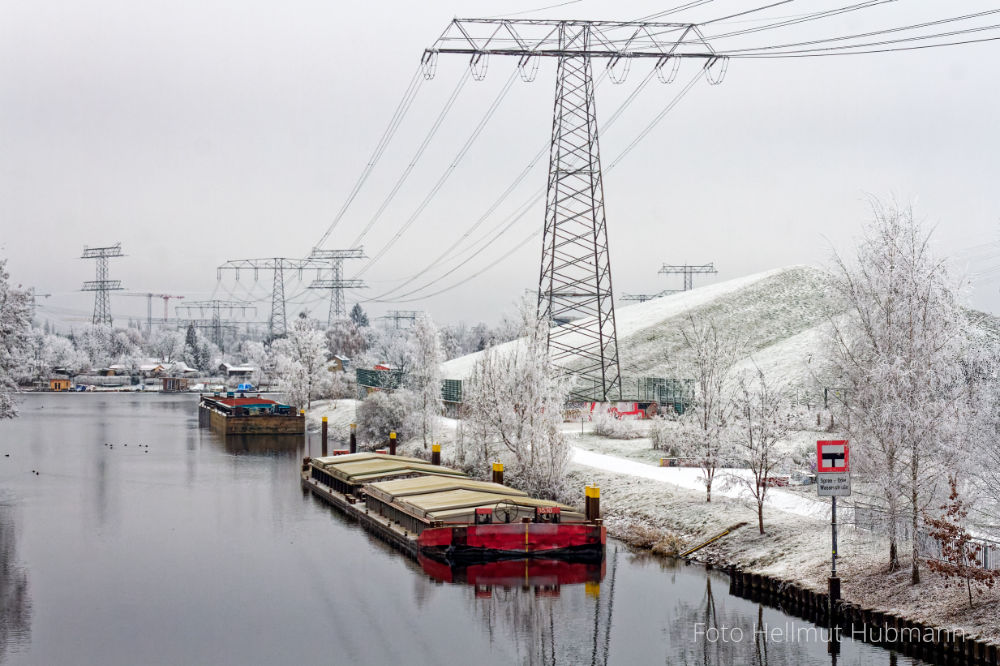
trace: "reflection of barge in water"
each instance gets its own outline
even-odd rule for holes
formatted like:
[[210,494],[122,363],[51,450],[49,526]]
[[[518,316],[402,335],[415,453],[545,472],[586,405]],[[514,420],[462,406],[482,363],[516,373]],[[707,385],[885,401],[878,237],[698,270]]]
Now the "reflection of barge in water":
[[201,395],[199,406],[199,424],[211,428],[224,435],[302,435],[305,431],[305,415],[297,414],[294,408],[259,396],[247,397],[243,394],[228,393],[224,395]]
[[418,459],[375,453],[359,453],[303,460],[302,481],[304,487],[355,519],[380,537],[415,557],[419,554],[449,563],[531,558],[600,562],[604,556],[606,530],[599,518],[591,519],[567,505],[529,497],[524,492],[496,483],[475,480],[458,471]]
[[477,596],[489,596],[493,588],[534,588],[538,595],[556,596],[561,586],[583,584],[599,584],[605,576],[605,561],[587,562],[575,562],[553,559],[540,559],[506,560],[453,566],[418,554],[418,561],[424,571],[434,580],[445,583],[464,584],[475,586]]

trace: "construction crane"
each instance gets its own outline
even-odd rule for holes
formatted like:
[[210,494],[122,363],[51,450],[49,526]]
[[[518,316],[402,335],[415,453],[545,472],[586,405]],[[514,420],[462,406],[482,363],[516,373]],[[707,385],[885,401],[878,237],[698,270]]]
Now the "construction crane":
[[624,81],[631,63],[638,59],[650,60],[663,81],[672,80],[682,59],[700,59],[706,74],[720,82],[727,60],[716,53],[694,23],[626,22],[495,18],[491,19],[454,19],[438,40],[423,53],[424,78],[432,78],[439,53],[469,55],[472,78],[483,79],[490,56],[515,56],[523,80],[533,80],[540,57],[557,57],[556,88],[538,295],[538,319],[557,325],[548,331],[548,346],[553,364],[583,379],[573,396],[579,399],[621,400],[622,391],[605,213],[591,60],[606,59],[610,77],[617,82]]
[[168,320],[168,305],[170,299],[182,299],[185,297],[181,295],[151,293],[129,292],[124,294],[124,296],[143,297],[147,298],[147,334],[151,334],[152,326],[152,302],[153,298],[159,298],[163,299],[164,314],[163,317],[163,323],[166,324]]

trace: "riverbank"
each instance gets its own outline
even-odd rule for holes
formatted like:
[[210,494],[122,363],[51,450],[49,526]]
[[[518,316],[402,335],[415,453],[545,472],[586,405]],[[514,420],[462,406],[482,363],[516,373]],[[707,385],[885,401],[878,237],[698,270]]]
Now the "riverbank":
[[[814,487],[772,489],[765,510],[765,535],[758,533],[756,505],[725,478],[741,471],[718,472],[711,503],[707,503],[697,468],[658,468],[659,451],[652,450],[648,439],[613,440],[593,435],[591,424],[566,423],[565,430],[575,446],[564,501],[582,507],[584,486],[597,485],[601,490],[601,507],[610,535],[634,546],[670,556],[703,542],[736,523],[747,524],[697,553],[693,559],[721,568],[735,568],[776,578],[818,592],[827,592],[831,547],[829,503],[816,499]],[[873,610],[889,611],[907,618],[1000,643],[1000,589],[977,592],[970,610],[965,586],[951,583],[921,564],[922,583],[911,586],[909,553],[902,553],[900,570],[887,573],[888,541],[879,534],[844,524],[838,532],[838,572],[842,581],[842,600]],[[308,415],[317,424],[323,414],[329,417],[331,433],[345,431],[354,415],[354,401],[333,401]],[[442,446],[442,462],[447,465],[452,459],[456,421],[443,419],[437,440]],[[402,441],[399,452],[426,457],[421,440]],[[789,451],[817,434],[805,431],[787,445]]]
[[[705,502],[705,494],[654,480],[604,471],[575,463],[569,475],[572,488],[593,482],[601,488],[602,508],[609,534],[635,546],[670,556],[700,543],[737,523],[746,522],[745,526],[699,551],[692,559],[721,568],[733,567],[750,572],[763,574],[819,592],[826,592],[830,566],[830,522],[770,508],[765,510],[765,535],[759,533],[755,508],[744,500],[716,496],[711,503]],[[997,620],[1000,603],[1000,590],[995,589],[976,595],[974,608],[969,609],[966,588],[949,581],[921,566],[922,583],[910,585],[910,560],[904,554],[901,570],[887,574],[888,542],[879,535],[843,526],[839,535],[838,573],[842,580],[842,600],[870,609],[889,612],[920,622],[1000,643],[1000,625]]]

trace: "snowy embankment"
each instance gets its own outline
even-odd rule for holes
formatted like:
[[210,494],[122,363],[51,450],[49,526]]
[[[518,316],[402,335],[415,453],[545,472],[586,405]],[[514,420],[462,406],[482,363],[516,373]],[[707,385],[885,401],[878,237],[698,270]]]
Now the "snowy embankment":
[[[825,272],[806,266],[789,266],[722,282],[623,307],[616,307],[617,336],[621,370],[626,377],[655,376],[673,377],[677,374],[676,360],[684,344],[680,331],[688,317],[715,321],[722,333],[746,340],[748,356],[740,363],[750,368],[755,361],[765,369],[780,370],[784,380],[794,384],[804,384],[809,376],[809,360],[822,343],[821,329],[830,314],[839,310]],[[448,361],[442,365],[442,377],[462,379],[469,377],[484,352],[477,352]],[[497,353],[505,354],[522,342],[516,340],[496,346]]]

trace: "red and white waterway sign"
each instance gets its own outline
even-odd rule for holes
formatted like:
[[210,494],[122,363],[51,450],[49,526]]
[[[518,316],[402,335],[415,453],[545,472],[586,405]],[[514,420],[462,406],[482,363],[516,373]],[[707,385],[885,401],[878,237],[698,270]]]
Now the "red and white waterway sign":
[[822,473],[845,473],[850,471],[849,464],[849,444],[847,440],[828,440],[817,442],[817,472]]

